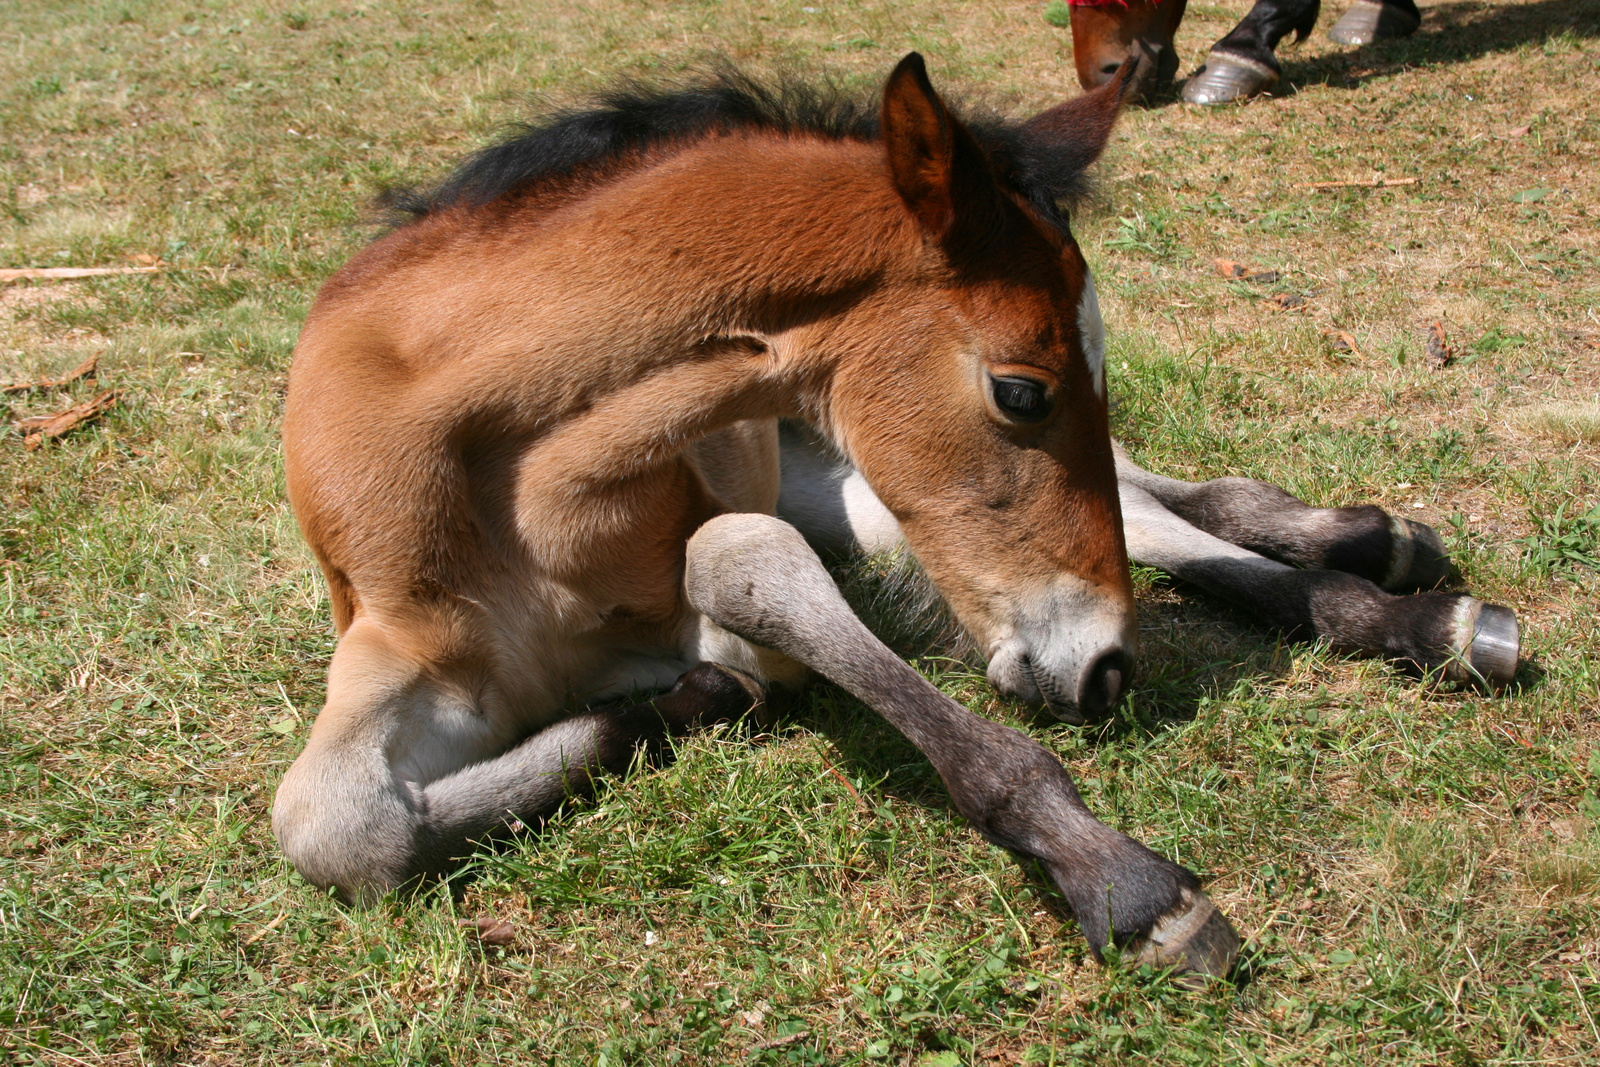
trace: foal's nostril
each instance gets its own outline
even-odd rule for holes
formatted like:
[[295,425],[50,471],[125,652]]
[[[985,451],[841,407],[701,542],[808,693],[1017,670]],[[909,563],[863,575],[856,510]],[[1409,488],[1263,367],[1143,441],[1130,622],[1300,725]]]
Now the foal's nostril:
[[1102,75],[1114,75],[1120,68],[1120,63],[1108,63],[1102,66],[1101,71]]
[[1130,656],[1122,649],[1114,649],[1100,656],[1086,671],[1079,700],[1080,709],[1086,718],[1093,719],[1105,716],[1116,706],[1131,675],[1132,662]]

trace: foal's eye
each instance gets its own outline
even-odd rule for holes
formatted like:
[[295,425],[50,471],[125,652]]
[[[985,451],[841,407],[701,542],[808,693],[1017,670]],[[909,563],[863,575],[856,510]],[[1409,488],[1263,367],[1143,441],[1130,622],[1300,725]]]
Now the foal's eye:
[[1021,422],[1031,423],[1041,421],[1050,414],[1051,404],[1045,384],[1035,379],[1016,376],[990,376],[992,393],[996,407],[1009,418]]

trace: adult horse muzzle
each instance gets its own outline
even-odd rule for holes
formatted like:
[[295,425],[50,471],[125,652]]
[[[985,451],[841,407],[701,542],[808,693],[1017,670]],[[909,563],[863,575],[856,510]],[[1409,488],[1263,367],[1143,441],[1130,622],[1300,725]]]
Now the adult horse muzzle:
[[1172,39],[1186,7],[1186,0],[1077,0],[1071,6],[1071,27],[1074,44],[1074,61],[1081,86],[1091,90],[1108,82],[1126,59],[1133,58],[1139,62],[1126,96],[1134,100],[1169,88],[1178,70],[1179,58]]

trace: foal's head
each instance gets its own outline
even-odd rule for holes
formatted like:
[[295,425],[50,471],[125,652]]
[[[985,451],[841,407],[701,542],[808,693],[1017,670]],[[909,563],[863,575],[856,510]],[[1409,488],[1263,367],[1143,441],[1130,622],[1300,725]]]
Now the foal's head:
[[1092,278],[1053,200],[1101,150],[1120,103],[1121,82],[1038,116],[1001,140],[989,129],[975,135],[954,117],[929,84],[921,58],[912,54],[898,66],[887,83],[880,120],[887,170],[915,232],[901,282],[850,314],[863,343],[839,362],[828,413],[830,428],[900,523],[916,556],[990,660],[989,678],[1002,692],[1048,706],[1064,719],[1101,714],[1114,704],[1130,671],[1135,639],[1134,611],[1107,420],[1102,327]]

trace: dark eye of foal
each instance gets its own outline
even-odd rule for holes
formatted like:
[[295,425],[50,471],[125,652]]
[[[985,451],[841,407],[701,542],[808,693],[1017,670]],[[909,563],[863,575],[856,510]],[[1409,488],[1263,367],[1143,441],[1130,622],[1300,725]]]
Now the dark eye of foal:
[[1009,376],[991,376],[992,392],[996,406],[1008,417],[1020,422],[1038,422],[1049,416],[1051,405],[1044,384],[1032,378]]

